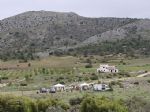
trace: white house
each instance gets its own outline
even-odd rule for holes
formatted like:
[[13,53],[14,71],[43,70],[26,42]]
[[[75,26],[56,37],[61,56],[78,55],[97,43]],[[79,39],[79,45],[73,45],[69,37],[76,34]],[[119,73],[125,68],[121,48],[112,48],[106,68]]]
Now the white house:
[[110,73],[118,73],[119,70],[114,66],[110,66],[106,64],[102,65],[100,65],[100,66],[97,70],[97,72]]
[[110,90],[110,87],[108,85],[104,84],[95,84],[93,87],[94,91],[105,91]]

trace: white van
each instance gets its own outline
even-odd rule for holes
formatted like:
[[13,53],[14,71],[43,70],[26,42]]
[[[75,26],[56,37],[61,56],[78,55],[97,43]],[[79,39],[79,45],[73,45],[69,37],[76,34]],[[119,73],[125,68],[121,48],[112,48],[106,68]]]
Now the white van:
[[94,91],[105,91],[110,90],[110,87],[108,85],[104,84],[95,84],[93,87]]

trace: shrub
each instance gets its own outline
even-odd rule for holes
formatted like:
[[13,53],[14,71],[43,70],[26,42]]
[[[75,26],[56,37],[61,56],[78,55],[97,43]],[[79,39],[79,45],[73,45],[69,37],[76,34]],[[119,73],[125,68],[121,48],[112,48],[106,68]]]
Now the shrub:
[[79,105],[82,101],[84,99],[80,98],[73,98],[69,100],[70,105],[73,105],[71,106],[75,105]]
[[50,107],[54,107],[59,106],[63,109],[66,110],[70,107],[69,106],[61,102],[56,99],[47,98],[45,99],[41,99],[37,101],[38,111],[41,112],[46,112],[46,110]]
[[123,88],[124,87],[122,83],[119,81],[111,81],[109,85],[111,86],[116,85],[117,85],[121,88]]
[[85,65],[85,68],[92,68],[93,67],[92,64],[89,64]]
[[130,74],[127,72],[122,71],[118,73],[120,74],[119,75],[123,76],[130,77]]
[[110,89],[107,91],[113,91],[113,88],[111,84],[109,84]]
[[21,83],[20,86],[27,86],[27,83]]
[[1,96],[0,99],[0,104],[2,112],[37,112],[36,108],[36,104],[35,104],[34,100],[28,99],[30,98],[23,97],[19,97],[5,96]]
[[82,77],[79,77],[78,80],[79,82],[83,81]]
[[31,63],[28,63],[28,67],[31,67]]
[[62,80],[65,78],[61,76],[60,75],[59,79]]
[[134,82],[135,85],[139,85],[139,82]]
[[118,82],[118,84],[120,88],[124,88],[124,85],[122,83]]
[[89,79],[89,77],[84,77],[84,81],[88,81]]
[[59,101],[55,99],[48,98],[44,99],[38,99],[38,100],[25,97],[21,97],[9,96],[0,96],[0,112],[47,112],[45,111],[49,108],[47,107],[57,107],[57,106],[61,108],[63,109],[61,110],[66,110],[70,107],[69,106],[60,101]]
[[61,84],[65,84],[65,82],[63,81],[58,82]]
[[111,81],[110,84],[111,86],[116,85],[116,82],[115,81]]
[[4,76],[0,79],[5,80],[7,80],[10,79],[6,76]]
[[71,106],[69,110],[67,111],[70,112],[80,112],[80,106],[78,105],[74,105],[76,106]]
[[104,97],[100,98],[101,97],[90,96],[86,96],[88,97],[85,97],[81,105],[81,112],[127,112],[127,110],[123,104],[122,106],[122,103],[118,101],[114,101]]
[[96,75],[94,75],[89,78],[92,80],[98,80],[98,76]]
[[146,100],[142,99],[144,98],[137,97],[133,97],[125,101],[125,103],[127,107],[129,112],[149,112],[150,108],[149,104],[150,106],[150,102]]
[[48,112],[67,112],[59,106],[53,107],[52,105],[51,107],[47,107],[49,108],[45,111]]
[[150,83],[150,80],[147,80],[148,83]]
[[111,75],[107,75],[106,78],[112,78],[112,76]]
[[91,73],[92,76],[97,75],[95,73]]
[[87,60],[84,62],[89,63],[91,64],[92,63],[91,59],[87,58],[89,59],[85,59]]

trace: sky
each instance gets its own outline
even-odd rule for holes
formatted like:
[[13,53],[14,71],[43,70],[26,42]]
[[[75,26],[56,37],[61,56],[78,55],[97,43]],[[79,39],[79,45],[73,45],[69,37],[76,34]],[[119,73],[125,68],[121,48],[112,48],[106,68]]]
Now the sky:
[[48,11],[67,12],[74,12],[82,16],[89,17],[122,17],[141,18],[150,18],[150,0],[0,0],[0,20],[8,17],[12,16],[28,11],[38,11],[43,10]]

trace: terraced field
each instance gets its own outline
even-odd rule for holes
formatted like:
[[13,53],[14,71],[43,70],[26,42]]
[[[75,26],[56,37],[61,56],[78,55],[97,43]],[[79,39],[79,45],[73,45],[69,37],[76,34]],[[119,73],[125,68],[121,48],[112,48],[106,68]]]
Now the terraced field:
[[[149,75],[148,77],[133,78],[137,76],[140,72],[145,71],[150,71],[150,58],[130,59],[112,57],[107,58],[107,61],[104,62],[105,59],[106,61],[106,57],[94,56],[85,57],[82,56],[78,57],[66,56],[62,57],[49,57],[45,59],[30,61],[23,63],[16,60],[12,61],[2,62],[1,60],[0,65],[1,71],[0,69],[1,85],[7,84],[6,85],[0,88],[1,94],[7,94],[22,95],[22,91],[23,91],[23,95],[35,97],[45,97],[45,95],[37,95],[36,93],[39,88],[44,87],[48,88],[53,85],[57,83],[61,83],[67,85],[69,85],[73,83],[92,82],[98,82],[98,80],[104,80],[102,81],[112,80],[112,79],[117,82],[120,78],[125,79],[120,82],[123,85],[127,85],[125,89],[124,89],[118,85],[119,84],[113,86],[114,91],[112,92],[108,92],[96,93],[91,91],[81,92],[82,93],[78,92],[75,91],[71,93],[65,92],[55,94],[54,97],[61,98],[62,98],[66,101],[67,101],[71,98],[76,97],[81,97],[86,94],[104,95],[109,97],[122,98],[128,98],[131,96],[136,96],[145,97],[145,99],[150,99],[150,89],[150,85],[148,81],[150,79]],[[115,65],[119,69],[120,73],[116,74],[106,74],[102,73],[100,74],[96,73],[96,69],[97,69],[100,63],[106,63],[111,65]],[[92,68],[86,68],[85,66],[87,63],[87,59],[90,59],[92,63]],[[140,84],[138,85],[134,84],[135,82],[139,82]],[[131,76],[132,80],[128,80],[130,79]],[[125,78],[128,77],[127,79]]]

